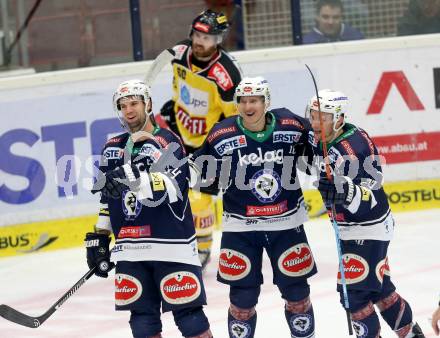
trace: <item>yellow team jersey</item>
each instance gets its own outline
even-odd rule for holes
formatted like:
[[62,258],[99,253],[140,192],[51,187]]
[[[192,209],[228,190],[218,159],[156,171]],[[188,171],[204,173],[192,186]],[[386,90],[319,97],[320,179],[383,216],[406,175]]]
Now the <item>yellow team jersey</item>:
[[233,98],[236,87],[241,79],[241,71],[234,58],[220,48],[218,53],[205,68],[201,69],[191,63],[191,40],[186,40],[172,47],[176,54],[173,63],[173,91],[174,111],[179,132],[184,144],[196,148],[200,147],[209,131],[223,116],[228,117],[237,113]]

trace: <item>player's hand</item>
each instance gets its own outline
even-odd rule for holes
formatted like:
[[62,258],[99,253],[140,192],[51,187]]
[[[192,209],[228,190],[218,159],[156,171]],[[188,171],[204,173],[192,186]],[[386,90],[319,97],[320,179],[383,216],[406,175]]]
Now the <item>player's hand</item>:
[[136,165],[132,165],[127,163],[108,172],[95,183],[92,189],[92,193],[101,192],[104,197],[116,199],[121,197],[123,190],[129,190],[135,191],[139,188],[140,182],[140,174],[139,170]]
[[323,199],[326,206],[341,205],[348,206],[352,201],[356,192],[355,187],[351,179],[347,178],[348,177],[335,176],[331,182],[327,177],[320,177],[318,184],[318,189]]
[[440,305],[435,312],[434,312],[432,316],[432,320],[431,324],[434,331],[437,336],[440,334],[439,321],[440,323]]
[[87,233],[84,241],[87,252],[87,263],[90,269],[96,266],[95,275],[100,277],[107,278],[108,276],[108,272],[114,267],[114,263],[110,262],[110,253],[109,246],[111,239],[107,234],[93,233],[89,232],[91,233]]

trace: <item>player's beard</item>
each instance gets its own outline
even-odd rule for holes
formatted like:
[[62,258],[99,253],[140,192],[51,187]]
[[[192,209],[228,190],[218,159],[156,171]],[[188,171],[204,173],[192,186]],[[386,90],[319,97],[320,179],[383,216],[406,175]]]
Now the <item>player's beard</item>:
[[215,45],[208,48],[203,47],[205,46],[194,44],[193,47],[193,54],[195,58],[201,61],[207,61],[214,55],[217,50],[217,46]]
[[146,114],[142,114],[137,120],[130,123],[127,122],[127,124],[132,134],[133,133],[137,132],[143,129],[146,123]]

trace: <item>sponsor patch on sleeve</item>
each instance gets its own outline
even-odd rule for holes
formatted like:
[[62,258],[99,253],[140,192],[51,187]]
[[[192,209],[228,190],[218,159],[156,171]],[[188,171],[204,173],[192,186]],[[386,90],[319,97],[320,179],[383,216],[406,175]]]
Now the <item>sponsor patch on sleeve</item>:
[[233,82],[229,74],[222,64],[218,62],[216,62],[210,69],[207,77],[215,80],[218,86],[225,91],[229,90],[234,87],[233,86]]

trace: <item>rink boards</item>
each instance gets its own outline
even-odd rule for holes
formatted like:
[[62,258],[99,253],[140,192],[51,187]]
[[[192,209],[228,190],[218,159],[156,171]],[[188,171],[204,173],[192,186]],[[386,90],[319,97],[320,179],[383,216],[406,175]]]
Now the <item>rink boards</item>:
[[[38,251],[46,251],[79,246],[83,245],[83,241],[85,233],[92,230],[98,215],[88,215],[80,217],[70,218],[0,227],[0,257],[27,254]],[[440,208],[440,180],[422,180],[424,181],[400,182],[385,184],[385,188],[392,211],[396,212]],[[306,205],[310,217],[327,217],[324,212],[321,198],[318,190],[308,190],[304,192]]]
[[[80,245],[85,232],[93,227],[98,199],[88,191],[93,173],[93,164],[99,157],[101,147],[109,137],[121,131],[111,103],[112,92],[118,83],[129,78],[143,78],[152,61],[53,72],[0,79],[0,152],[0,257]],[[308,46],[276,48],[234,53],[247,76],[264,75],[271,85],[272,107],[287,107],[297,114],[303,116],[306,103],[314,93],[313,84],[304,64],[308,64],[316,76],[319,88],[335,88],[343,91],[351,98],[349,121],[364,128],[374,140],[387,163],[384,172],[390,203],[394,211],[399,211],[439,207],[440,186],[440,74],[438,35],[380,39]],[[162,104],[171,97],[171,69],[167,66],[159,75],[153,87],[153,110],[158,112]],[[306,201],[311,215],[321,214],[322,206],[318,192],[306,192]],[[188,102],[199,102],[198,92],[189,90],[191,98]]]

